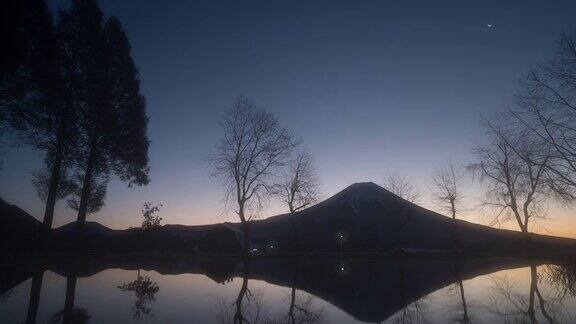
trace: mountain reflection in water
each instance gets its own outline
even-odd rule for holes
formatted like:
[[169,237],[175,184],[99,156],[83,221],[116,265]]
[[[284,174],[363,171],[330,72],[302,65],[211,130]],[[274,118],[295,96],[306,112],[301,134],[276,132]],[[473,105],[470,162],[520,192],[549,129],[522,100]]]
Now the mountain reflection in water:
[[232,258],[196,259],[184,256],[147,258],[123,257],[98,257],[70,260],[47,258],[43,261],[23,262],[18,266],[3,266],[0,271],[0,323],[61,323],[150,322],[239,323],[306,323],[391,322],[404,323],[441,322],[467,323],[500,322],[557,323],[572,322],[576,315],[576,268],[561,262],[523,259],[497,258],[399,257],[367,259],[305,258],[259,258],[246,261]]

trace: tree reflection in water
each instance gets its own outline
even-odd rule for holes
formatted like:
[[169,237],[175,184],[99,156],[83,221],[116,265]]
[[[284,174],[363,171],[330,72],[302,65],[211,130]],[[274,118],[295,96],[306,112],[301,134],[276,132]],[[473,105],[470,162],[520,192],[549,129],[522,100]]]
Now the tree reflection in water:
[[[252,292],[248,287],[250,269],[248,260],[243,260],[242,263],[243,268],[242,285],[240,290],[234,302],[230,303],[221,298],[216,298],[216,302],[217,310],[216,314],[219,322],[225,324],[232,323],[236,324],[247,323],[270,323],[271,321],[269,314],[263,302],[261,292],[259,291]],[[233,311],[233,316],[228,315]]]
[[67,324],[80,324],[87,323],[91,317],[89,313],[86,309],[75,306],[75,297],[77,276],[75,272],[71,272],[67,277],[66,293],[64,309],[52,315],[49,321],[50,324],[60,323]]
[[556,265],[549,265],[545,267],[544,272],[546,276],[546,282],[556,289],[560,297],[576,297],[576,266]]
[[[426,311],[429,305],[429,296],[422,296],[421,298],[411,303],[393,315],[392,321],[396,323],[428,323]],[[400,296],[398,296],[402,304],[409,302],[409,293],[407,285],[408,278],[404,258],[400,257],[397,260],[400,288]]]
[[224,324],[235,323],[233,324],[248,323],[252,323],[256,324],[261,323],[271,323],[272,321],[266,307],[263,302],[262,293],[258,291],[251,292],[248,288],[248,277],[243,277],[243,282],[242,287],[235,301],[231,303],[220,297],[216,298],[216,302],[217,310],[216,309],[217,322]]
[[32,283],[29,300],[28,310],[27,314],[26,323],[36,323],[36,319],[39,305],[41,291],[42,285],[43,280],[44,270],[40,270],[33,274]]
[[518,292],[518,282],[508,277],[492,278],[494,286],[491,288],[490,295],[491,302],[488,308],[495,314],[501,317],[506,322],[537,323],[539,318],[548,323],[561,323],[572,322],[571,317],[563,303],[563,296],[560,294],[552,295],[543,293],[539,286],[543,276],[538,273],[537,266],[533,265],[530,268],[530,286],[528,295]]
[[463,324],[472,323],[471,314],[471,306],[467,298],[465,291],[465,285],[463,280],[459,280],[447,288],[447,293],[448,297],[452,306],[448,307],[447,318],[447,322],[456,323],[461,323]]
[[297,293],[296,289],[293,286],[290,298],[291,302],[288,317],[289,323],[293,324],[316,323],[322,323],[327,313],[325,307],[316,307],[314,302],[316,298],[311,295],[303,296]]
[[293,283],[291,287],[291,294],[287,297],[290,301],[288,314],[281,314],[276,318],[269,313],[269,308],[264,301],[262,291],[253,291],[248,288],[250,269],[248,260],[242,261],[243,268],[242,285],[238,294],[234,302],[230,303],[220,297],[217,297],[215,303],[217,307],[216,314],[219,323],[227,324],[232,323],[236,324],[247,323],[255,324],[264,323],[270,324],[279,323],[303,324],[306,323],[322,323],[325,316],[326,312],[324,307],[316,307],[315,302],[315,297],[308,295],[305,297],[297,293],[296,285],[297,275],[295,263],[292,265],[293,273]]
[[289,309],[287,317],[289,323],[293,324],[314,323],[321,323],[326,315],[325,307],[316,308],[314,304],[314,298],[311,294],[304,297],[300,294],[297,294],[297,291],[296,287],[298,283],[299,271],[299,260],[294,260],[291,262],[292,274],[292,280],[291,293],[289,297],[290,303]]
[[143,315],[149,315],[154,316],[151,312],[151,308],[145,304],[155,301],[155,295],[159,290],[157,283],[152,281],[148,276],[140,276],[140,270],[138,270],[137,279],[131,282],[125,283],[120,286],[116,286],[120,289],[125,292],[134,291],[136,298],[136,300],[132,309],[132,314],[133,318],[139,318]]
[[472,322],[470,312],[471,306],[469,302],[466,297],[464,281],[462,280],[461,267],[460,262],[456,261],[454,263],[454,277],[456,281],[453,285],[450,286],[448,290],[448,294],[454,296],[457,300],[452,308],[448,311],[453,314],[449,321],[457,323],[462,323],[464,324]]

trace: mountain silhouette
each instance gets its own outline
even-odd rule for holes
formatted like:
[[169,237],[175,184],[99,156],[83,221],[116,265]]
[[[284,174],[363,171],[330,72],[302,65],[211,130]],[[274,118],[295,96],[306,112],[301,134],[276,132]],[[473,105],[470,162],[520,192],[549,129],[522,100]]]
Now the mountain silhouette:
[[530,234],[528,239],[519,232],[499,229],[450,218],[426,209],[399,197],[387,190],[371,182],[353,184],[335,195],[314,206],[293,215],[284,214],[253,222],[252,231],[252,239],[258,244],[277,244],[280,250],[283,244],[290,241],[291,233],[288,224],[290,216],[295,218],[297,237],[299,249],[312,252],[325,251],[366,251],[377,252],[398,248],[416,251],[444,251],[456,249],[460,251],[488,253],[511,254],[519,252],[526,244],[533,243],[532,252],[548,253],[552,249],[570,249],[576,247],[575,240],[535,234]]
[[[447,217],[426,209],[403,199],[372,182],[353,184],[335,195],[307,209],[293,214],[284,214],[250,222],[251,245],[263,253],[383,253],[398,251],[415,253],[460,252],[503,256],[536,255],[549,256],[553,254],[562,255],[571,254],[576,247],[576,240],[536,234],[525,235],[516,231],[497,229]],[[124,230],[112,230],[96,222],[87,222],[81,235],[76,235],[77,227],[70,223],[54,230],[51,235],[48,249],[83,249],[107,252],[164,252],[168,251],[207,254],[238,254],[240,250],[242,231],[239,223],[227,223],[198,226],[167,225],[151,230],[136,228]],[[2,207],[2,214],[6,222],[5,233],[35,233],[40,223],[14,206],[8,208],[5,203]],[[296,239],[292,231],[292,221],[296,230]]]

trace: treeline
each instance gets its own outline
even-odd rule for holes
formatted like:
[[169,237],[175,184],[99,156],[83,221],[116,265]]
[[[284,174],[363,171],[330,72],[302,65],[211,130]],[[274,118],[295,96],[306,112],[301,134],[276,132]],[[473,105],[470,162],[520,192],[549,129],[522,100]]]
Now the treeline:
[[43,224],[47,231],[52,225],[56,200],[67,198],[67,206],[78,212],[77,223],[81,228],[88,214],[97,212],[104,204],[106,189],[111,173],[132,185],[146,185],[149,181],[147,124],[148,120],[145,109],[145,99],[141,93],[138,72],[131,55],[130,44],[120,21],[114,17],[105,19],[95,0],[73,0],[69,8],[59,11],[56,22],[44,0],[11,0],[3,5],[4,51],[9,54],[0,72],[0,125],[19,143],[24,143],[44,155],[44,168],[33,173],[33,183],[39,197],[46,203]]

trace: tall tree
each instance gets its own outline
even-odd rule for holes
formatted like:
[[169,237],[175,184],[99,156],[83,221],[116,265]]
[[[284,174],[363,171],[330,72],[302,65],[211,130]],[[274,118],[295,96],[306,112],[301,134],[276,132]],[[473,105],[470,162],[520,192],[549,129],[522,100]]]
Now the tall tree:
[[111,99],[113,107],[117,114],[120,127],[115,128],[115,144],[112,148],[113,157],[112,168],[122,181],[126,181],[130,184],[145,185],[149,183],[149,160],[148,156],[149,140],[147,136],[148,118],[146,112],[146,103],[145,98],[140,92],[140,83],[139,74],[131,54],[131,46],[120,21],[114,17],[110,17],[105,25],[106,38],[110,52],[111,65],[109,77],[112,87]]
[[[274,195],[278,197],[287,206],[289,211],[292,216],[296,212],[306,208],[318,201],[320,194],[320,182],[313,163],[312,155],[309,152],[303,151],[297,155],[295,159],[289,162],[288,167],[281,178],[281,181],[275,184],[272,191]],[[296,242],[296,227],[295,218],[291,216],[291,223],[293,239]]]
[[69,10],[62,12],[59,27],[70,58],[78,110],[79,139],[75,155],[77,189],[73,198],[69,200],[69,205],[78,210],[77,224],[82,227],[85,222],[87,214],[95,212],[102,206],[110,173],[114,172],[120,179],[131,184],[144,185],[148,183],[148,150],[149,142],[146,134],[147,122],[144,97],[140,94],[138,74],[130,53],[130,45],[119,21],[112,17],[104,26],[101,12],[95,0],[74,0]]
[[8,85],[13,82],[16,72],[24,67],[27,55],[27,46],[26,27],[29,22],[27,10],[27,1],[15,0],[8,0],[3,2],[3,9],[0,13],[0,37],[3,49],[0,53],[0,138],[0,171],[3,165],[2,156],[5,153],[4,148],[7,143],[7,139],[9,132],[9,107],[6,105]]
[[65,56],[65,50],[59,40],[53,24],[52,15],[43,0],[28,0],[22,2],[27,6],[23,19],[26,23],[20,29],[18,36],[25,45],[20,58],[16,60],[19,65],[12,70],[2,75],[0,89],[0,106],[5,113],[10,126],[22,141],[28,144],[34,149],[46,153],[45,163],[49,174],[47,184],[46,205],[43,224],[45,229],[51,229],[55,203],[57,199],[63,171],[67,166],[66,162],[73,144],[75,132],[72,121],[74,116],[71,84],[64,68],[67,63]]
[[78,209],[78,224],[82,226],[89,208],[89,202],[92,195],[96,178],[101,177],[106,181],[109,172],[107,147],[112,146],[112,133],[117,124],[116,115],[110,103],[111,89],[108,76],[109,62],[108,54],[103,27],[102,14],[94,0],[75,0],[67,11],[61,11],[59,28],[70,62],[68,66],[75,86],[74,91],[78,115],[79,139],[75,154],[75,163],[78,173],[73,179],[79,180],[76,186],[82,189],[75,191],[75,196],[68,204]]
[[235,211],[240,219],[244,233],[244,251],[245,255],[249,248],[249,222],[254,215],[255,210],[259,208],[273,184],[273,176],[284,166],[289,162],[290,153],[299,142],[292,133],[282,127],[273,115],[249,102],[246,98],[240,97],[225,114],[220,122],[224,135],[216,147],[216,153],[208,159],[212,163],[214,170],[213,175],[221,180],[226,189],[226,197],[227,204],[233,202],[236,206]]

